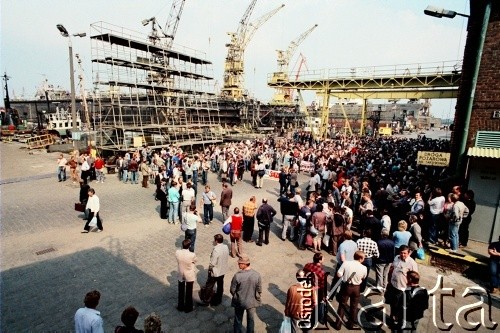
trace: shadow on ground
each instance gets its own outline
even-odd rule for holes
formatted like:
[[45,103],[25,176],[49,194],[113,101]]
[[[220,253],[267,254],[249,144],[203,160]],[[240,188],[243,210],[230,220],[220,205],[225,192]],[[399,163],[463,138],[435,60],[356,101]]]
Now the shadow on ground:
[[[167,275],[165,281],[160,281],[150,276],[127,262],[119,256],[114,255],[101,247],[92,249],[8,270],[1,273],[2,288],[1,293],[1,304],[10,304],[1,308],[1,332],[42,331],[70,331],[74,329],[73,317],[76,310],[83,306],[83,298],[88,291],[96,289],[101,292],[101,300],[98,308],[104,320],[106,332],[111,332],[120,322],[121,311],[132,304],[140,313],[136,327],[142,329],[144,319],[150,312],[156,312],[162,319],[164,332],[185,332],[187,328],[204,332],[231,331],[232,326],[230,322],[233,312],[227,299],[218,309],[206,308],[196,308],[195,312],[187,314],[176,311],[177,293],[177,274],[174,270]],[[206,277],[206,272],[202,272],[200,278]],[[214,311],[219,312],[212,321]],[[46,256],[55,255],[49,252]]]

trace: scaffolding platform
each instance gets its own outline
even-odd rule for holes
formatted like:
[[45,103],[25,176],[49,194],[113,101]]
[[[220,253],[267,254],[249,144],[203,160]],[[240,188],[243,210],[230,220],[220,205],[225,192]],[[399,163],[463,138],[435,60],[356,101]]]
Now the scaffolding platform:
[[186,48],[181,51],[155,41],[150,41],[146,35],[102,22],[91,24],[92,67],[93,82],[97,92],[96,97],[97,110],[94,119],[98,119],[97,125],[98,131],[97,147],[102,150],[125,151],[136,149],[138,145],[147,145],[151,147],[159,148],[167,145],[188,146],[211,144],[222,142],[222,133],[220,129],[220,115],[215,92],[215,81],[211,75],[213,71],[211,62],[205,59],[205,55],[198,51]]

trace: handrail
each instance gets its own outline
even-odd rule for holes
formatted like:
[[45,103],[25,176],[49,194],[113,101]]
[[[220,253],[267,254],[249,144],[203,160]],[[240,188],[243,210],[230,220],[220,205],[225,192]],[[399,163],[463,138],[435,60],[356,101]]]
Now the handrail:
[[[359,79],[364,78],[371,79],[376,78],[399,77],[412,77],[433,75],[456,74],[460,74],[462,70],[462,60],[452,60],[448,61],[434,62],[389,65],[373,66],[357,67],[313,70],[297,72],[290,72],[289,77],[298,78],[290,81],[307,81],[333,79]],[[272,82],[273,72],[268,75],[268,82]]]

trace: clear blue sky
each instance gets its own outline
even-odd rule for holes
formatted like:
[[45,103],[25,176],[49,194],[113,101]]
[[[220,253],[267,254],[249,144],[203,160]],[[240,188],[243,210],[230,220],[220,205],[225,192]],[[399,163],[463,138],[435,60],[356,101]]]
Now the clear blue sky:
[[[259,29],[248,46],[245,56],[246,88],[255,96],[264,102],[271,100],[273,90],[267,87],[267,75],[276,70],[276,49],[287,49],[289,43],[314,24],[320,25],[299,47],[291,63],[292,67],[299,53],[306,57],[308,69],[345,68],[369,66],[421,63],[462,59],[466,33],[466,19],[458,16],[453,19],[439,19],[423,15],[423,11],[428,4],[465,13],[469,12],[468,0],[349,0],[258,0],[250,22],[284,2],[285,7]],[[87,38],[73,38],[73,51],[80,54],[89,90],[92,74],[90,40],[90,23],[103,21],[145,33],[150,29],[141,25],[141,20],[155,16],[160,24],[165,25],[172,0],[84,0],[1,0],[1,38],[0,69],[11,77],[9,84],[9,94],[31,98],[45,76],[52,84],[69,89],[69,65],[67,40],[61,36],[55,26],[61,22],[71,33],[87,32]],[[214,77],[222,86],[223,65],[226,52],[227,32],[236,31],[240,19],[251,0],[187,0],[182,15],[175,42],[204,52],[213,63]],[[454,110],[455,100],[434,100],[430,112],[439,117],[452,117]],[[2,88],[2,104],[4,93]]]

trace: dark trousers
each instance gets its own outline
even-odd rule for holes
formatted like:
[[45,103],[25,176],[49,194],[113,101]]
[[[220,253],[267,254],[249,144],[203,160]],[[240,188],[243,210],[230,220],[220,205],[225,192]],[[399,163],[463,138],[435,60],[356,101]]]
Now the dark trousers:
[[[89,224],[93,218],[95,213],[90,211],[89,212],[86,224],[85,223],[84,230],[85,230],[89,231],[90,229]],[[96,216],[97,220],[97,227],[99,230],[103,230],[102,222],[99,215],[99,213],[98,211]]]
[[342,283],[340,294],[340,299],[338,311],[338,316],[343,319],[345,312],[344,308],[348,306],[347,305],[348,300],[350,301],[348,319],[347,326],[348,328],[352,327],[352,324],[356,323],[357,318],[358,308],[360,297],[360,285],[353,285],[345,283]]
[[160,201],[160,218],[163,219],[168,219],[168,200],[165,199]]
[[252,184],[253,186],[257,186],[257,172],[255,172],[252,176]]
[[242,181],[243,178],[244,168],[238,168],[237,171],[237,179],[241,181]]
[[467,217],[468,218],[464,218],[459,228],[459,244],[464,245],[462,246],[467,246],[469,237],[469,227],[471,222],[471,218]]
[[192,296],[194,281],[190,282],[182,281],[178,281],[178,304],[177,309],[180,311],[189,312],[193,310],[193,300]]
[[87,184],[88,182],[87,180],[89,176],[89,172],[88,170],[86,171],[81,171],[81,179],[83,180],[84,184]]
[[142,187],[147,188],[148,188],[148,185],[149,175],[143,175],[142,178],[143,176],[142,181]]
[[254,218],[253,216],[249,217],[248,216],[244,216],[243,219],[243,240],[246,241],[250,241],[252,238],[253,233],[254,229]]
[[190,253],[191,252],[194,252],[196,237],[197,231],[196,233],[196,228],[194,229],[187,229],[185,232],[185,239],[189,239],[191,240],[191,244],[189,248]]
[[288,184],[280,184],[280,195],[286,194],[288,188]]
[[224,290],[224,275],[218,277],[210,276],[208,278],[205,286],[208,291],[212,290],[214,288],[215,284],[217,289],[215,293],[209,303],[213,306],[219,305],[222,301],[222,298]]
[[203,205],[204,211],[204,218],[203,220],[205,225],[207,225],[211,223],[209,222],[213,220],[213,205],[211,204],[205,204]]
[[262,244],[263,240],[263,235],[264,237],[264,243],[267,244],[269,243],[269,238],[270,226],[261,226],[259,223],[259,234],[258,243],[261,244]]

